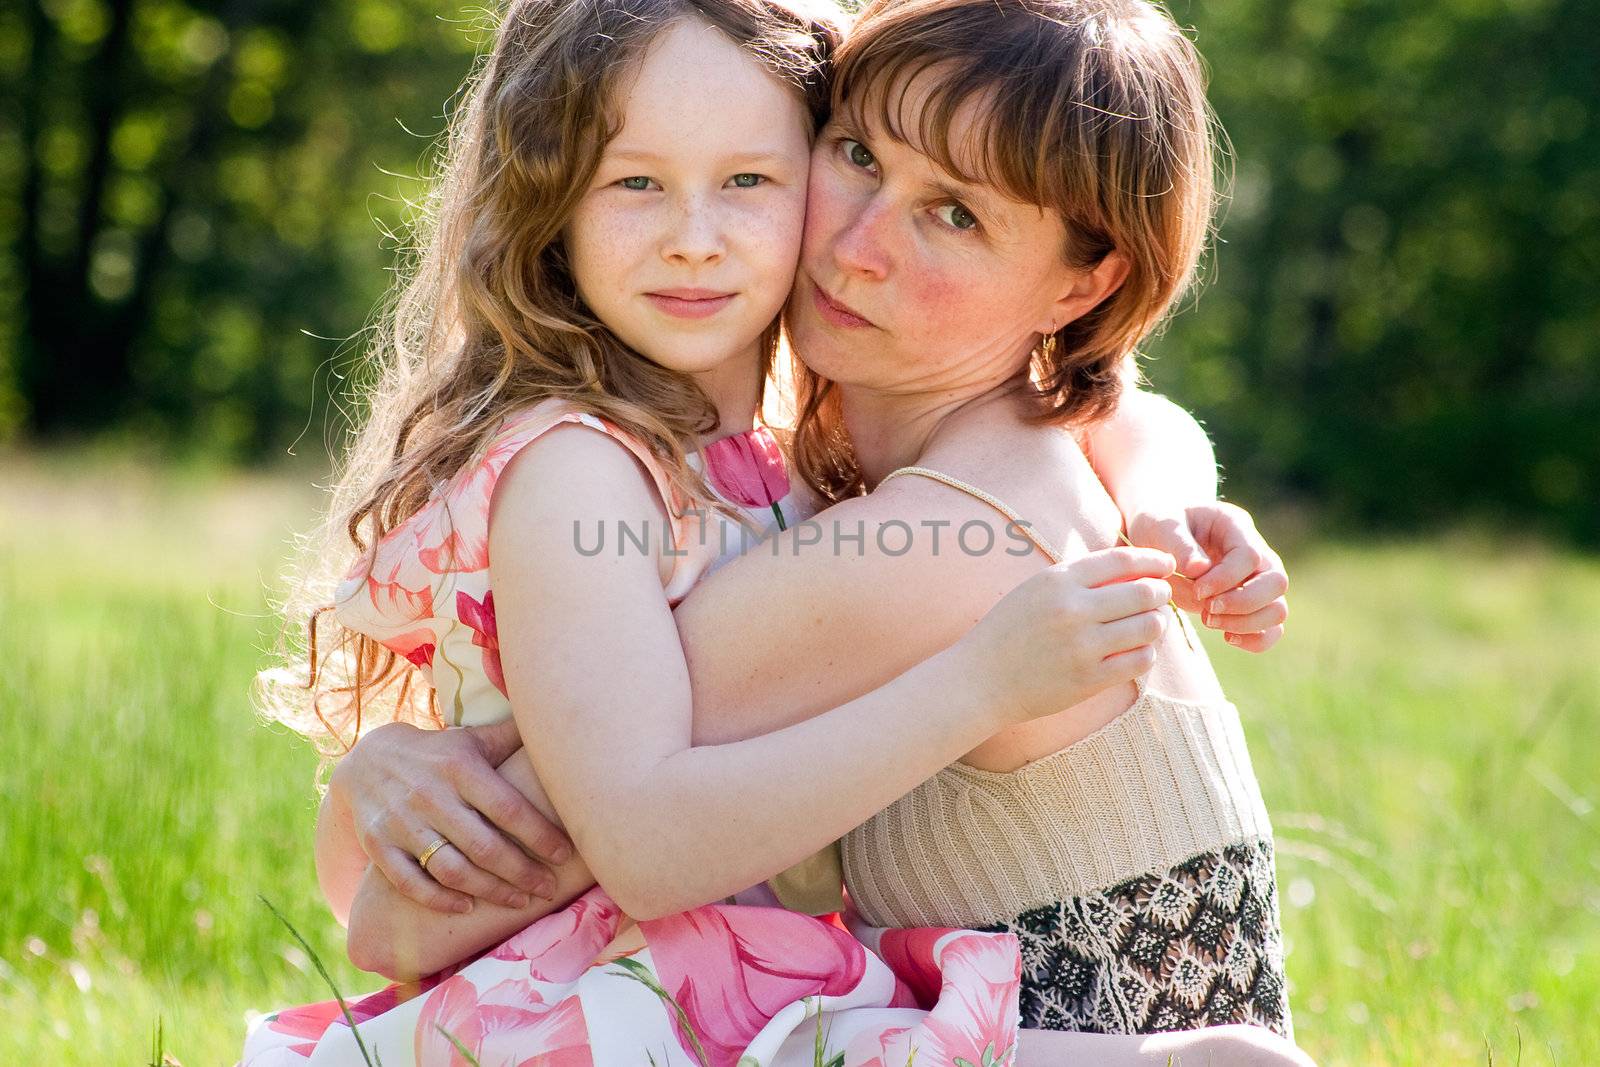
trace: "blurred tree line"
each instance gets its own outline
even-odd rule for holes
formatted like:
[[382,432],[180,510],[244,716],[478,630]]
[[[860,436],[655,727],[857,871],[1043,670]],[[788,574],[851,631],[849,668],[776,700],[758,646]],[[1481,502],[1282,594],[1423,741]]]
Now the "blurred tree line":
[[[1277,496],[1316,503],[1332,518],[1370,526],[1416,527],[1483,515],[1600,544],[1600,86],[1600,0],[1173,0],[1209,62],[1213,101],[1234,145],[1232,193],[1200,297],[1150,348],[1149,377],[1205,420],[1224,458],[1228,494],[1260,508]],[[405,234],[405,197],[416,198],[451,95],[489,37],[483,8],[396,0],[23,0],[0,14],[0,438],[45,442],[114,428],[127,439],[253,460],[278,455],[306,431],[320,438],[331,375],[351,370]]]

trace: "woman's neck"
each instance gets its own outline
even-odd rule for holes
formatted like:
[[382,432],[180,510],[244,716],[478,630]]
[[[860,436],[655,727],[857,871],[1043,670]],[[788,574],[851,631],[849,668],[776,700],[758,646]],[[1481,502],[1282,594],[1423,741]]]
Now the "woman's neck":
[[916,464],[941,430],[962,418],[991,408],[995,404],[1007,404],[1016,392],[1016,382],[1007,382],[978,393],[898,394],[884,393],[858,386],[841,386],[841,411],[866,487],[870,490],[894,469]]

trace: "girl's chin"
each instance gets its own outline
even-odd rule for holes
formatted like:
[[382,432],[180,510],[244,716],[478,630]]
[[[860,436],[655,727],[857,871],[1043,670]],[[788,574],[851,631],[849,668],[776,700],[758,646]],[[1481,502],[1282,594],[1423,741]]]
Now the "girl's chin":
[[759,363],[759,344],[757,340],[730,349],[710,348],[685,348],[643,353],[647,359],[659,366],[692,376],[712,375],[733,372],[747,368],[753,369]]

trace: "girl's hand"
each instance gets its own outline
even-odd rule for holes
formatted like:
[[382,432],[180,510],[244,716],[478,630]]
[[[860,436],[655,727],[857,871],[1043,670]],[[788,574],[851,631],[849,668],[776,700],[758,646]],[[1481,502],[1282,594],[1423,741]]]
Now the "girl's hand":
[[1169,551],[1177,561],[1179,573],[1172,580],[1174,603],[1183,610],[1200,614],[1204,625],[1223,632],[1228,643],[1250,652],[1266,652],[1282,637],[1288,613],[1286,594],[1289,582],[1281,559],[1257,530],[1249,513],[1236,505],[1220,501],[1185,508],[1178,516],[1143,511],[1128,518],[1128,537],[1132,544]]
[[1003,598],[959,643],[974,660],[972,668],[999,707],[1017,723],[1056,713],[1103,690],[1145,674],[1155,663],[1155,644],[1164,633],[1175,561],[1167,552],[1146,548],[1121,547],[1098,551],[1069,563],[1057,564],[1023,582]]
[[[350,811],[359,843],[371,863],[406,897],[434,911],[466,911],[475,896],[517,910],[529,906],[529,892],[548,898],[557,884],[549,867],[535,856],[554,866],[571,857],[571,841],[497,771],[497,766],[522,746],[513,720],[493,726],[427,731],[405,724],[388,724],[367,734],[338,763],[329,782],[330,795]],[[425,871],[417,858],[440,838],[448,843],[434,852]]]

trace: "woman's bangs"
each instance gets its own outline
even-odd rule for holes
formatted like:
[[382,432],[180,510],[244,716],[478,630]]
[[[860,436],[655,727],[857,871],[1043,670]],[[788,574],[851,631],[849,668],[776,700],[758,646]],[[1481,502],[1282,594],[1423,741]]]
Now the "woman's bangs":
[[[835,87],[835,113],[861,130],[871,128],[899,144],[925,155],[955,180],[992,187],[1011,200],[1038,206],[1054,203],[1058,191],[1050,188],[1048,158],[1058,150],[1059,132],[1041,119],[1052,112],[1058,90],[998,71],[997,56],[942,57],[910,52],[888,51],[862,56],[842,73]],[[920,113],[914,113],[909,101],[920,101]],[[1040,88],[1048,89],[1048,97],[1039,100]]]

